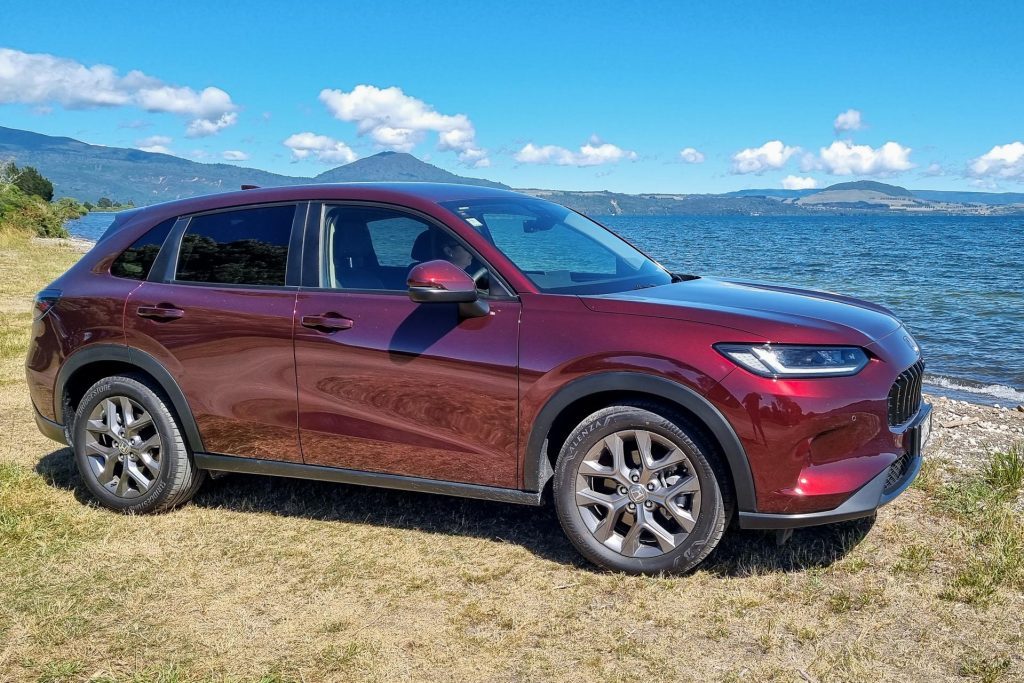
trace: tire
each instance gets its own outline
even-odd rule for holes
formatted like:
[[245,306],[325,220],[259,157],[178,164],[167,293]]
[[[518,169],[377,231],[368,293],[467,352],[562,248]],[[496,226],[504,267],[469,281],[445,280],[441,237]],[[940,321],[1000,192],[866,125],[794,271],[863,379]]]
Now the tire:
[[639,402],[609,406],[586,417],[568,437],[556,461],[553,490],[559,521],[572,544],[589,561],[601,567],[632,574],[686,573],[701,563],[717,545],[732,516],[733,502],[728,476],[710,442],[686,418],[653,403]]
[[205,480],[206,473],[196,468],[170,403],[162,391],[144,376],[119,375],[106,378],[93,385],[83,397],[75,414],[73,448],[76,466],[88,489],[106,508],[129,513],[154,513],[168,510],[189,501]]

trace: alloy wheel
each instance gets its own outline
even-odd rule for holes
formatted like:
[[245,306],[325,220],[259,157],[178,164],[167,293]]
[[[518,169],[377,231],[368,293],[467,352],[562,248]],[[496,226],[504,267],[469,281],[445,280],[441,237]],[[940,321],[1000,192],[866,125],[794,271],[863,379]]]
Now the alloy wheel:
[[575,502],[582,519],[594,537],[606,547],[627,557],[638,558],[659,556],[671,551],[684,541],[696,525],[701,503],[701,488],[694,466],[683,450],[666,437],[648,430],[630,429],[618,431],[606,437],[591,448],[580,462],[576,475]]
[[87,421],[85,447],[89,472],[101,486],[112,494],[125,499],[137,498],[150,490],[159,475],[162,464],[162,444],[160,435],[151,414],[136,401],[126,396],[112,396],[102,400],[93,410]]

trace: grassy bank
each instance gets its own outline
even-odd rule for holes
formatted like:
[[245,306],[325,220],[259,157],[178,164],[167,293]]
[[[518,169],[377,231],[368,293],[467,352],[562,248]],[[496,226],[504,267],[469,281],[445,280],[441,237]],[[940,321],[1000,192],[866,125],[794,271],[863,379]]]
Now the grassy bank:
[[13,185],[0,183],[0,235],[34,235],[44,237],[67,237],[68,233],[64,226],[66,221],[83,216],[87,213],[86,209],[75,200],[64,198],[54,202],[49,202],[37,196],[27,194]]
[[209,483],[190,506],[154,517],[121,516],[91,504],[65,450],[37,434],[22,377],[31,295],[77,258],[74,251],[17,237],[0,241],[0,428],[0,681],[235,681],[469,680],[504,681],[593,680],[766,681],[1014,681],[1024,677],[1024,529],[1019,505],[1024,467],[1019,449],[988,457],[977,471],[956,470],[939,451],[915,487],[881,512],[876,521],[799,531],[780,549],[768,535],[731,532],[705,568],[689,576],[664,579],[629,577],[597,571],[581,562],[565,542],[551,510],[307,482],[236,476]]

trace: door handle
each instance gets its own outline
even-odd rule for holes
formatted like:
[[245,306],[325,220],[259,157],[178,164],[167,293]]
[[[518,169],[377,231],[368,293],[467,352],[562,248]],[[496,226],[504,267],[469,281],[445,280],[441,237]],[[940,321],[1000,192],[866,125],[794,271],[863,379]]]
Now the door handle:
[[136,314],[140,317],[161,320],[172,320],[184,317],[184,311],[169,305],[158,305],[156,306],[139,306]]
[[353,327],[354,321],[334,313],[329,313],[320,315],[310,315],[302,316],[301,321],[301,325],[308,328],[326,332],[331,332],[349,329]]

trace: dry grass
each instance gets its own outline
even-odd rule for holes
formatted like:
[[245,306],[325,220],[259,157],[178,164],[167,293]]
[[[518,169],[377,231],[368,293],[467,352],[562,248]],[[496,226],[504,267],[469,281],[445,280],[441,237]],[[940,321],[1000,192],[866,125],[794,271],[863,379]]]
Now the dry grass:
[[1021,571],[1022,521],[1012,502],[1020,495],[1019,454],[999,457],[985,474],[968,475],[932,466],[917,486],[881,513],[877,521],[798,532],[787,546],[776,548],[770,536],[732,532],[702,571],[676,578],[637,578],[601,572],[583,564],[564,541],[552,511],[345,486],[238,476],[210,483],[189,507],[158,517],[121,516],[93,506],[84,491],[65,450],[42,438],[33,425],[21,370],[31,295],[74,259],[74,253],[10,241],[0,247],[0,345],[0,411],[4,436],[0,456],[0,681],[331,681],[407,679],[497,681],[598,680],[851,681],[1022,680],[1024,584]]

